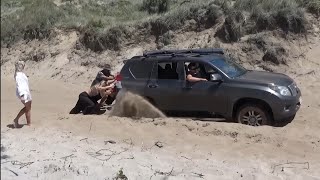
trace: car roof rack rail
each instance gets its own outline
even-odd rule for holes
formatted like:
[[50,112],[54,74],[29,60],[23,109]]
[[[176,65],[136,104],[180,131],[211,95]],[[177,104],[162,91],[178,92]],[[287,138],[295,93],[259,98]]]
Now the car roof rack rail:
[[173,55],[178,54],[197,54],[201,55],[216,54],[224,54],[224,53],[223,49],[219,48],[205,48],[201,49],[193,49],[175,50],[165,50],[147,51],[143,52],[143,56],[147,57],[150,56],[166,55],[173,54]]

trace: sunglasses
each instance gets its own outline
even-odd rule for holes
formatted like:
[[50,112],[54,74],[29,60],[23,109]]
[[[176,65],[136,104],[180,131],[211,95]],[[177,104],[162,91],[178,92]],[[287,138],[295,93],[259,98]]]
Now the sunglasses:
[[194,67],[190,68],[190,70],[198,70],[200,68],[198,67]]

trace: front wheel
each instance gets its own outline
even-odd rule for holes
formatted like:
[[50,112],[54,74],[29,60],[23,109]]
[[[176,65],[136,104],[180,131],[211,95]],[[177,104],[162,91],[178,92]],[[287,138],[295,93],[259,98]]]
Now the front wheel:
[[246,104],[242,106],[238,110],[236,118],[238,122],[244,124],[252,126],[256,126],[269,125],[271,121],[270,118],[269,114],[263,106],[252,104]]

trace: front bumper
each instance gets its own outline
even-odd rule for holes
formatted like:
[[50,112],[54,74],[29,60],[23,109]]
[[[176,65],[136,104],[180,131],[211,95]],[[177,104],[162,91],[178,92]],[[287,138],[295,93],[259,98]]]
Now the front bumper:
[[302,103],[302,99],[300,94],[296,95],[298,96],[282,99],[281,98],[280,103],[276,103],[278,104],[273,108],[272,107],[273,111],[274,120],[277,121],[282,121],[292,117],[295,116],[295,115],[300,108]]

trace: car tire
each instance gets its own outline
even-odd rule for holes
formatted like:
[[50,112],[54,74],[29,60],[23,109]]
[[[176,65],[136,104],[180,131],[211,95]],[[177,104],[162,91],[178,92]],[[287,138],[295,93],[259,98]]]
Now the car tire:
[[236,119],[238,123],[254,126],[257,126],[270,125],[271,120],[268,111],[263,106],[255,104],[245,104],[240,107],[237,112]]

